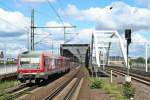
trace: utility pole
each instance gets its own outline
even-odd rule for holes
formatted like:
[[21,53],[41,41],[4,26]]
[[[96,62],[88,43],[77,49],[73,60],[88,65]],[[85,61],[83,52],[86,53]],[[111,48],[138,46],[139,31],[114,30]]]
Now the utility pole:
[[64,43],[65,45],[66,36],[67,32],[66,34],[66,29],[69,28],[76,28],[76,26],[55,26],[47,27],[35,26],[34,21],[34,14],[35,12],[33,8],[31,11],[31,34],[30,39],[31,37],[30,42],[31,42],[30,45],[30,50],[33,51],[35,50],[34,43],[34,37],[35,33],[34,35],[34,29],[39,28],[63,28],[64,30]]
[[34,9],[32,9],[31,12],[31,46],[30,50],[33,51],[34,51],[34,27],[35,29],[34,22]]
[[64,27],[64,43],[65,45],[66,35],[66,27]]
[[53,39],[52,41],[52,55],[53,53]]

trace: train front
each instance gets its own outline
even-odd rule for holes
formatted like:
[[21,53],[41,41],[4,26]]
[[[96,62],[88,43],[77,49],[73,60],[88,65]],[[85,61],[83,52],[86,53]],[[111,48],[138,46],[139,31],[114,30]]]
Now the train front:
[[18,78],[23,84],[23,82],[30,83],[39,83],[45,76],[43,63],[41,62],[43,62],[42,57],[43,59],[42,54],[43,53],[30,52],[26,52],[28,53],[23,53],[18,56],[18,68],[17,70],[18,74]]

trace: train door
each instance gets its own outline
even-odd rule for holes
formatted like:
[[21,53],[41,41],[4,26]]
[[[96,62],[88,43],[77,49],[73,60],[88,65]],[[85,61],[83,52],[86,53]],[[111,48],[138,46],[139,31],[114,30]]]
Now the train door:
[[56,67],[55,62],[55,58],[52,58],[51,61],[51,67],[53,71]]
[[62,68],[62,59],[60,57],[58,60],[58,66],[61,70]]
[[49,61],[47,60],[49,60],[47,56],[45,56],[44,59],[44,65],[45,71],[48,71],[49,63]]

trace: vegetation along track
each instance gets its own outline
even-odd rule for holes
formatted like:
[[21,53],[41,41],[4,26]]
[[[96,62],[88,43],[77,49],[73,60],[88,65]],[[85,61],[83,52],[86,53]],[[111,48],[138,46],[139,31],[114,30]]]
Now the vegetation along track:
[[[135,74],[136,73],[131,73],[130,71],[130,76],[131,76],[133,80],[135,80],[139,82],[147,85],[150,86],[150,78],[148,77],[143,76]],[[119,69],[115,68],[108,68],[106,69],[110,71],[111,69],[113,72],[123,76],[127,75],[127,72],[124,70]]]

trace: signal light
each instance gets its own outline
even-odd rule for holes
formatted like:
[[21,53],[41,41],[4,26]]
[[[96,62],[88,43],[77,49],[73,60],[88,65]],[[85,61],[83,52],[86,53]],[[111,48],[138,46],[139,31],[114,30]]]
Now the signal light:
[[125,38],[127,39],[131,38],[131,29],[126,29],[125,32]]
[[126,29],[125,32],[125,37],[127,41],[127,44],[130,44],[131,42],[131,29]]

